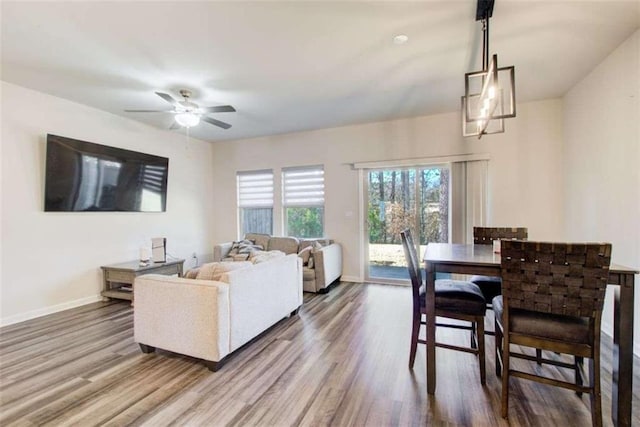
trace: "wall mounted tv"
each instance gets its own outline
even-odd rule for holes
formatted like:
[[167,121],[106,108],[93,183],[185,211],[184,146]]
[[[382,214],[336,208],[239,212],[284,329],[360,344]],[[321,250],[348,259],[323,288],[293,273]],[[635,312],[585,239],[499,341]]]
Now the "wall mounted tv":
[[168,158],[156,156],[48,134],[47,139],[45,191],[45,211],[59,211],[146,212],[164,212],[166,208],[168,167]]

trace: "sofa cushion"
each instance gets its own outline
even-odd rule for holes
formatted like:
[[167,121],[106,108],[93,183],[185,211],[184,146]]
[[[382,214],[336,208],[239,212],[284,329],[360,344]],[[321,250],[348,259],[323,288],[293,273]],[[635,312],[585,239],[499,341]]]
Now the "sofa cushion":
[[315,280],[315,270],[307,267],[304,267],[303,270],[303,281],[311,281]]
[[301,251],[306,248],[309,247],[313,246],[312,245],[315,240],[305,239],[300,239],[299,242],[299,251]]
[[197,274],[196,279],[203,280],[208,280],[219,281],[223,274],[230,271],[250,267],[253,263],[246,261],[241,262],[218,262],[208,263],[201,266]]
[[258,252],[252,257],[250,259],[251,262],[255,264],[266,262],[272,259],[287,256],[284,252],[276,250],[272,251]]
[[271,251],[274,250],[278,250],[283,252],[286,254],[297,254],[299,244],[298,240],[294,237],[270,237],[268,245],[267,250]]
[[301,239],[299,243],[299,249],[301,250],[309,246],[313,246],[315,244],[313,243],[317,243],[322,247],[327,246],[333,243],[333,241],[329,239]]
[[313,248],[310,246],[308,246],[303,249],[302,249],[298,252],[298,256],[302,258],[303,264],[303,265],[307,265],[311,256],[312,250]]

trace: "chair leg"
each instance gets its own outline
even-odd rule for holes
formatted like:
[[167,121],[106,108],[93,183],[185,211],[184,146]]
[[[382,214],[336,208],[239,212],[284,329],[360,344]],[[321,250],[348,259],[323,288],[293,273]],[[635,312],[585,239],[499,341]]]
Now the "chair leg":
[[471,325],[470,345],[470,347],[473,349],[477,349],[476,334],[477,334],[476,323],[477,322],[472,322]]
[[413,321],[410,352],[409,365],[409,369],[413,369],[414,364],[416,355],[420,326],[421,316],[419,312],[418,314],[413,316]]
[[485,345],[484,322],[484,316],[477,319],[477,332],[478,352],[478,356],[480,368],[480,372],[481,384],[484,386],[486,383]]
[[502,359],[502,402],[501,413],[502,417],[506,419],[508,416],[509,384],[510,370],[509,341],[509,337],[503,332]]
[[594,350],[594,357],[589,360],[589,370],[590,384],[592,388],[590,395],[592,419],[592,425],[595,427],[602,427],[601,391],[600,384],[600,350],[598,345]]
[[542,356],[542,350],[540,349],[536,349],[536,357],[537,363],[538,365],[542,365],[542,360],[541,362]]
[[502,331],[497,321],[494,320],[495,340],[495,373],[497,377],[501,377],[502,371],[501,355],[501,351],[503,344]]
[[[578,356],[574,356],[575,381],[575,385],[582,386],[584,382],[583,379],[582,371],[583,363],[583,358]],[[576,390],[576,394],[580,397],[582,397],[583,392],[577,391]]]

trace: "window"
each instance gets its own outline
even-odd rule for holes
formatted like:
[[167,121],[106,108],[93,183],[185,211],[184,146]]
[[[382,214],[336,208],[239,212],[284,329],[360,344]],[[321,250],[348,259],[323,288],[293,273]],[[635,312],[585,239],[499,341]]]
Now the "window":
[[247,233],[257,233],[272,234],[273,230],[273,202],[274,196],[273,175],[273,171],[269,170],[262,171],[238,172],[237,177],[239,220],[239,226],[240,236],[244,236]]
[[314,166],[312,167],[305,167],[287,168],[282,170],[283,194],[283,202],[285,233],[288,236],[307,238],[323,237],[324,233],[324,173],[323,166]]

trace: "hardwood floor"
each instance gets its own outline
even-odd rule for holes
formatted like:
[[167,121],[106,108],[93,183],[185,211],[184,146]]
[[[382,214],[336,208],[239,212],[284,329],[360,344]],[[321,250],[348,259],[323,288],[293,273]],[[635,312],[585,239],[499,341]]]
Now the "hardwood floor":
[[[133,315],[128,302],[97,303],[2,328],[0,334],[0,426],[63,425],[154,425],[273,425],[334,426],[441,425],[590,425],[588,396],[578,397],[573,392],[515,379],[511,383],[510,423],[500,418],[500,383],[493,373],[493,337],[487,337],[487,386],[482,388],[474,355],[437,349],[438,382],[435,396],[426,397],[425,346],[419,346],[414,371],[408,369],[411,311],[410,288],[368,284],[342,283],[325,295],[305,294],[305,303],[298,316],[284,320],[251,345],[232,357],[218,373],[208,371],[202,361],[158,350],[156,354],[143,354],[133,339]],[[603,335],[603,425],[611,425],[610,345]],[[466,344],[469,335],[456,330],[438,331],[440,338]],[[638,399],[640,380],[635,374],[633,423],[640,425],[640,403]],[[571,373],[562,374],[557,368],[545,367],[556,376],[571,380]]]

